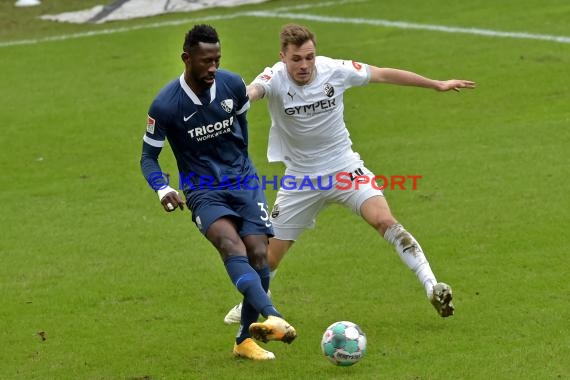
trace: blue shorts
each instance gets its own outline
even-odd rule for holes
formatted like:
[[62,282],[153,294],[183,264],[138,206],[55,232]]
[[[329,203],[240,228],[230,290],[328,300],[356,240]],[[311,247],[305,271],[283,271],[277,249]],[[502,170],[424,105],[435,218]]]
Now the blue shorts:
[[185,194],[187,199],[187,205],[192,213],[192,219],[200,231],[205,235],[209,227],[217,220],[223,217],[230,217],[236,224],[239,235],[242,237],[250,235],[262,235],[273,236],[273,230],[269,215],[266,199],[261,189],[217,190],[203,189],[205,190],[194,190]]

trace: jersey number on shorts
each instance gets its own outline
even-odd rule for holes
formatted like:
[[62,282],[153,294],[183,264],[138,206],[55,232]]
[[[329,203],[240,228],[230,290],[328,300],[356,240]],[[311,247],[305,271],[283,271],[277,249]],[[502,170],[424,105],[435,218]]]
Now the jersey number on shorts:
[[260,219],[264,222],[266,227],[271,227],[271,223],[269,220],[269,214],[265,204],[261,202],[259,202],[257,203],[260,208],[262,215],[260,215]]

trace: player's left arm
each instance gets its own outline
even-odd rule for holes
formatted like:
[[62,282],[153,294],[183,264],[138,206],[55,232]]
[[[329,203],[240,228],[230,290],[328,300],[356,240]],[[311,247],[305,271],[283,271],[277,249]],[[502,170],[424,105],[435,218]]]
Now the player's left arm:
[[382,83],[428,88],[440,91],[446,91],[453,90],[459,92],[461,88],[471,89],[475,88],[476,84],[475,82],[468,80],[455,79],[447,80],[436,80],[425,77],[413,72],[409,71],[391,68],[382,68],[373,66],[369,66],[371,83]]

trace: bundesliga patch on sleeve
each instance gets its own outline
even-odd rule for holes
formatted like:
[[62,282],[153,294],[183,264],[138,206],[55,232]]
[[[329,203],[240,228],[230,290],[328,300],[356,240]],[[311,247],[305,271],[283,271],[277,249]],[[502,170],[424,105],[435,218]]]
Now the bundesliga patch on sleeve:
[[272,70],[268,69],[266,69],[263,73],[258,76],[258,80],[259,79],[265,82],[269,82],[271,79],[273,75],[273,74]]
[[155,126],[155,119],[151,118],[153,117],[148,116],[146,131],[151,134],[154,134]]
[[355,69],[359,71],[362,69],[362,64],[358,62],[354,61],[352,61],[352,64]]

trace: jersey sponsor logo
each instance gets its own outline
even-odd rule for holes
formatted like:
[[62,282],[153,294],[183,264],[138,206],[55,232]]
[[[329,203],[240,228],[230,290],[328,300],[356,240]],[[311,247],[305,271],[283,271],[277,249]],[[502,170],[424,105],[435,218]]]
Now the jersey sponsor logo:
[[362,69],[362,64],[358,63],[360,62],[352,61],[352,64],[355,69],[359,71]]
[[291,99],[293,102],[293,99],[296,93],[296,91],[292,89],[289,89],[287,93],[287,94]]
[[330,99],[324,99],[316,102],[312,104],[290,107],[284,109],[285,114],[289,116],[298,115],[308,115],[308,116],[331,111],[336,107],[336,98]]
[[231,113],[233,109],[233,100],[231,99],[225,99],[220,103],[222,108],[228,113]]
[[196,111],[191,114],[192,115],[187,116],[183,116],[184,123],[185,122],[186,122],[191,118],[198,112]]
[[156,122],[154,118],[153,118],[148,115],[147,122],[146,131],[150,134],[154,134],[155,126]]
[[234,122],[234,118],[232,115],[230,118],[211,124],[201,126],[188,130],[189,137],[194,139],[199,142],[216,137],[223,134],[231,132],[231,127]]
[[334,92],[334,87],[329,83],[325,83],[324,88],[324,92],[327,97],[329,97],[329,98],[334,96],[335,90]]

